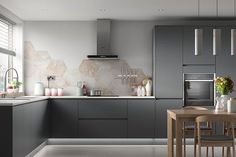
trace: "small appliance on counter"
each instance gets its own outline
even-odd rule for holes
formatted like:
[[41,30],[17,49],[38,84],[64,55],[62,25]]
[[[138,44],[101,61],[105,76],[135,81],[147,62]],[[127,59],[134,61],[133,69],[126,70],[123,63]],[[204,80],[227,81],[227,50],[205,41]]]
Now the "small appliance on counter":
[[44,94],[44,87],[42,82],[36,82],[34,86],[34,95],[37,96],[43,96]]

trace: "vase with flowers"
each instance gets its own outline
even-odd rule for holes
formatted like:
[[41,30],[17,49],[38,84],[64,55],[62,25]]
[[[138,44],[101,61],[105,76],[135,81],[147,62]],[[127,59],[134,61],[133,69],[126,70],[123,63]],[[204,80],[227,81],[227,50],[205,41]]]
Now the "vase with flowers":
[[[230,98],[228,94],[233,92],[234,83],[230,77],[217,77],[215,81],[216,91],[216,92],[220,94],[220,99],[216,99],[217,101],[220,101],[221,105],[222,107],[223,105],[224,110],[227,110],[227,102]],[[217,103],[218,104],[220,102],[217,102]]]

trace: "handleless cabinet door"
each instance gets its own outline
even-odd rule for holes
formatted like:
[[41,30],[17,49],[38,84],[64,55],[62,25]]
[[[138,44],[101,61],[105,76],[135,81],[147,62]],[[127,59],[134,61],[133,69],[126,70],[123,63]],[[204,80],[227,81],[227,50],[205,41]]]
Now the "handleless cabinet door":
[[99,99],[97,100],[80,100],[79,103],[78,114],[79,118],[127,118],[127,100],[114,100],[116,99],[110,100]]
[[30,104],[24,104],[26,105],[21,105],[13,107],[13,157],[24,157],[29,153],[32,151],[32,143],[31,136],[32,138],[31,130],[32,126],[31,119],[31,115],[32,105]]
[[182,37],[183,31],[182,27],[170,26],[156,26],[155,29],[155,84],[155,94],[157,98],[182,98],[182,64]]
[[213,27],[198,27],[198,28],[203,30],[202,37],[202,46],[200,46],[200,50],[198,55],[195,55],[195,31],[196,27],[184,27],[183,40],[183,64],[188,65],[208,64],[215,64],[215,57],[213,54]]
[[[222,33],[221,33],[222,38],[221,43],[221,53],[219,53],[216,57],[216,75],[218,76],[222,76],[227,77],[225,76],[230,76],[231,78],[234,82],[236,85],[236,69],[235,71],[236,65],[236,55],[231,55],[231,28],[229,27],[223,27],[225,28],[221,28]],[[236,93],[235,91],[229,95],[233,97],[234,98],[236,98]]]
[[154,138],[155,124],[155,100],[128,100],[128,137],[135,138]]
[[126,138],[127,136],[127,120],[117,119],[92,119],[82,119],[78,121],[78,136],[84,138]]
[[47,139],[49,135],[50,120],[49,117],[49,110],[48,101],[46,100],[42,101],[34,102],[30,105],[32,105],[32,119],[31,117],[32,123],[32,139],[31,137],[32,143],[32,150],[34,149],[42,143],[47,140]]
[[159,138],[167,138],[167,110],[170,109],[178,109],[182,108],[183,104],[183,100],[179,99],[166,99],[164,100],[157,100],[156,103],[156,135]]
[[56,99],[52,100],[50,105],[52,114],[51,113],[52,119],[52,129],[51,131],[52,137],[56,138],[57,137],[63,137],[67,138],[72,137],[76,137],[77,135],[77,111],[78,101],[76,100],[71,100],[59,99],[55,100]]

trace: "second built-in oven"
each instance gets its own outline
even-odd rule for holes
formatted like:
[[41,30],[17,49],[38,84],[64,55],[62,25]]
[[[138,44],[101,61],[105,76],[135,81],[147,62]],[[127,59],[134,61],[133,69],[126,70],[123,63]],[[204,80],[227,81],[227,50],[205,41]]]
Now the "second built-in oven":
[[215,74],[213,73],[185,73],[183,77],[183,92],[184,106],[214,106],[215,100],[215,83],[214,85]]

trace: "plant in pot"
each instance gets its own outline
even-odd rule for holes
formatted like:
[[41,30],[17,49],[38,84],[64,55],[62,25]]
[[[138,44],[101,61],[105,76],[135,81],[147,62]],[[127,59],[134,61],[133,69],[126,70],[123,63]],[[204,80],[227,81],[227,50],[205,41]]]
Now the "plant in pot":
[[19,91],[19,89],[22,84],[21,82],[13,80],[8,86],[7,91],[9,93],[18,93]]
[[234,83],[230,77],[217,77],[215,81],[216,91],[218,93],[222,96],[221,97],[216,99],[217,101],[221,101],[219,102],[217,102],[217,104],[219,103],[223,106],[226,111],[227,107],[227,102],[230,98],[228,94],[233,92]]

